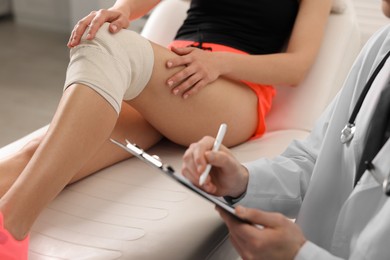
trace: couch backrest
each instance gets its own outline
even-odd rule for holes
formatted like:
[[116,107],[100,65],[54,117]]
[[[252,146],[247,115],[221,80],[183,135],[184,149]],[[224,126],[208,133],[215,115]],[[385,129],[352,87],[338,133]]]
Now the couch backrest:
[[186,16],[186,12],[189,7],[189,2],[180,0],[164,0],[157,5],[151,13],[141,33],[145,37],[150,40],[163,46],[167,46],[173,40],[175,36],[177,31],[184,20]]

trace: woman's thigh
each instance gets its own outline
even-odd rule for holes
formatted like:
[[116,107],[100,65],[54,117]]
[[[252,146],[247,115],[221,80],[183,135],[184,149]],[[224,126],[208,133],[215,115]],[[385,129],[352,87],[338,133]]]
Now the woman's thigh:
[[243,83],[221,78],[210,84],[188,99],[184,99],[179,95],[173,95],[167,83],[167,79],[182,68],[167,69],[166,64],[168,59],[175,56],[176,54],[158,45],[152,44],[155,57],[155,61],[152,76],[149,82],[141,94],[136,98],[128,102],[141,113],[144,118],[149,122],[164,136],[177,143],[184,145],[188,145],[206,135],[214,136],[216,133],[220,124],[225,122],[228,126],[228,130],[224,142],[225,145],[232,146],[243,142],[249,139],[256,130],[258,121],[257,108],[257,97],[255,93]]

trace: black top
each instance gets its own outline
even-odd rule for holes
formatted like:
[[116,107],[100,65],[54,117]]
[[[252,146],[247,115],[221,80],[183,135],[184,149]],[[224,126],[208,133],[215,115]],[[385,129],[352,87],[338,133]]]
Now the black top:
[[267,54],[280,52],[284,46],[290,35],[298,10],[299,5],[297,0],[192,0],[186,19],[176,35],[176,39],[181,40],[188,40],[221,44],[241,50],[251,54]]

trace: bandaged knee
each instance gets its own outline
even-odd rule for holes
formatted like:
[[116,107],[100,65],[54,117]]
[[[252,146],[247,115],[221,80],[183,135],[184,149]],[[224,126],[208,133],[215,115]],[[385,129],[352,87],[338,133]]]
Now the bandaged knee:
[[82,84],[91,88],[107,100],[119,115],[121,107],[122,100],[131,100],[138,96],[142,91],[149,81],[152,73],[154,61],[154,56],[152,47],[149,41],[135,32],[128,30],[122,30],[115,34],[111,34],[108,30],[108,23],[105,23],[99,30],[93,40],[86,40],[84,35],[79,45],[71,49],[70,54],[70,60],[66,75],[64,91],[73,84]]

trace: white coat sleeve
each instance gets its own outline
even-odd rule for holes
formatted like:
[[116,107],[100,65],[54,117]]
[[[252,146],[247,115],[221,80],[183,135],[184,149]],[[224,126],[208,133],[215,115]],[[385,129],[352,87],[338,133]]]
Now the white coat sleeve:
[[342,258],[337,257],[331,254],[327,251],[311,242],[310,241],[306,241],[304,245],[301,248],[298,253],[295,257],[294,260],[314,260],[312,259],[321,260],[342,260]]
[[263,210],[280,212],[291,218],[295,218],[298,212],[311,177],[316,160],[326,133],[327,127],[333,111],[337,97],[328,107],[317,122],[315,127],[311,133],[305,140],[292,142],[283,154],[272,159],[263,158],[243,164],[249,171],[249,180],[247,190],[245,195],[239,203],[241,205],[254,208],[259,208]]

